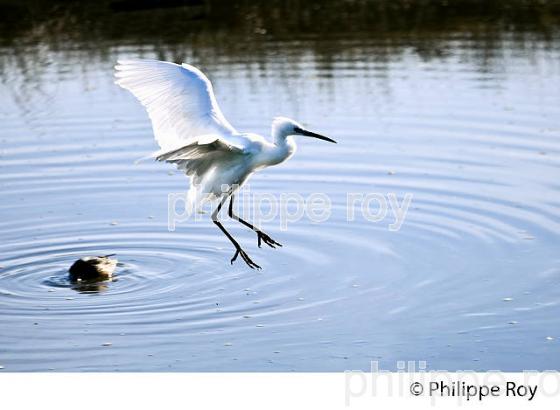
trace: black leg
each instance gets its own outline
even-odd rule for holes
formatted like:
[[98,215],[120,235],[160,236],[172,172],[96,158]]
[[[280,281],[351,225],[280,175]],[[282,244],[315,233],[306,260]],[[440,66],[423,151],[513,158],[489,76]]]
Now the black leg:
[[229,232],[223,226],[218,219],[218,215],[223,205],[229,196],[225,195],[217,207],[212,214],[212,220],[226,236],[234,246],[236,248],[236,252],[231,260],[231,265],[236,259],[240,254],[242,258],[249,267],[253,269],[261,269],[261,267],[255,263],[254,263]]
[[261,241],[263,241],[272,248],[276,248],[278,246],[282,247],[282,245],[274,240],[269,236],[265,233],[261,231],[254,226],[250,223],[244,220],[235,214],[233,212],[233,208],[234,196],[233,193],[230,197],[229,210],[228,215],[233,219],[241,223],[251,229],[257,233],[258,241],[258,246],[261,247]]

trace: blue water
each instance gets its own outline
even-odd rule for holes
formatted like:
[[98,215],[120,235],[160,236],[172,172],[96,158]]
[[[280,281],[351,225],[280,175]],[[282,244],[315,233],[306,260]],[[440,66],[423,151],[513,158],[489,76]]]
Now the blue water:
[[[425,55],[399,35],[391,46],[378,37],[328,38],[310,35],[257,42],[259,50],[229,51],[219,44],[186,42],[170,45],[146,41],[107,41],[94,45],[73,41],[56,47],[47,41],[1,48],[0,135],[0,363],[4,371],[312,371],[368,370],[373,359],[389,370],[400,360],[426,360],[429,369],[466,370],[560,369],[560,50],[558,41],[530,37],[525,43],[506,31],[494,42],[458,30],[440,35],[445,53]],[[237,129],[269,135],[270,120],[278,114],[291,117],[339,141],[338,146],[301,138],[298,152],[289,162],[254,175],[247,188],[256,193],[326,193],[332,202],[331,217],[317,225],[305,217],[282,230],[280,217],[263,225],[263,229],[284,245],[281,249],[257,248],[255,234],[233,223],[226,223],[262,270],[250,270],[239,260],[230,266],[233,249],[208,218],[181,223],[174,232],[168,231],[168,193],[187,191],[187,179],[168,164],[134,161],[157,149],[146,113],[131,95],[113,84],[112,67],[118,58],[136,57],[183,60],[202,68],[212,80],[224,114]],[[346,219],[348,193],[394,193],[400,200],[410,193],[413,199],[400,231],[390,231],[391,215],[379,222]],[[114,254],[119,261],[115,279],[84,289],[66,281],[67,268],[80,256]]]

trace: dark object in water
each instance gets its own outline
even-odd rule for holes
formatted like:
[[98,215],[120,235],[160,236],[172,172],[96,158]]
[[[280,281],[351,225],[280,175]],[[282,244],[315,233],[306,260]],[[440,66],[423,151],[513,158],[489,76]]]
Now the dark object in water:
[[107,255],[105,256],[90,256],[84,257],[76,261],[69,269],[69,279],[73,282],[93,280],[105,280],[111,278],[118,261],[115,259],[110,259],[110,257],[115,255]]

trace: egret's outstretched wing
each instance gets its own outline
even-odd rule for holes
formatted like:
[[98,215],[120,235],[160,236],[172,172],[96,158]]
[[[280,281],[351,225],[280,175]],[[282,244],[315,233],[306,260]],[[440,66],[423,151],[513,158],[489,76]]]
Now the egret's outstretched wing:
[[201,179],[210,169],[218,164],[224,165],[243,156],[246,152],[242,147],[231,143],[221,138],[217,138],[212,141],[207,141],[206,143],[196,142],[168,152],[158,155],[155,160],[176,164],[178,169],[183,170],[187,175],[191,177],[195,185],[198,185]]
[[162,150],[167,150],[198,141],[201,137],[218,136],[224,138],[237,132],[224,117],[216,101],[211,83],[205,75],[195,67],[185,64],[180,65],[168,62],[153,60],[119,60],[115,68],[116,83],[136,96],[146,108],[151,119],[155,138]]

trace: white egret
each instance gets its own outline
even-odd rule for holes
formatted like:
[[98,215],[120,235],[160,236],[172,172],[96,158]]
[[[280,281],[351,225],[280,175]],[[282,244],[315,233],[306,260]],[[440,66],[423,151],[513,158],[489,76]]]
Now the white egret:
[[[145,107],[151,120],[155,138],[161,149],[153,155],[158,160],[173,163],[190,177],[191,184],[188,195],[189,202],[193,207],[208,199],[219,199],[219,203],[212,215],[212,220],[236,248],[231,263],[240,255],[249,267],[260,269],[219,221],[218,216],[222,206],[230,199],[228,216],[256,232],[259,248],[262,242],[273,248],[281,245],[265,233],[233,213],[234,192],[256,171],[283,162],[294,154],[296,146],[292,136],[301,135],[336,143],[332,139],[307,130],[296,121],[282,117],[275,118],[272,123],[272,141],[268,141],[260,135],[237,132],[223,115],[217,103],[210,80],[198,69],[188,64],[181,65],[155,60],[119,60],[115,68],[116,84],[130,91]],[[229,187],[224,193],[223,186]]]

